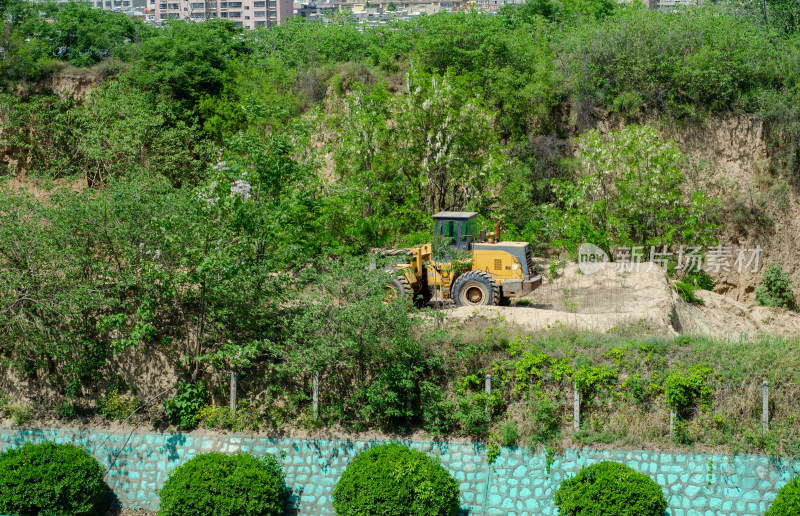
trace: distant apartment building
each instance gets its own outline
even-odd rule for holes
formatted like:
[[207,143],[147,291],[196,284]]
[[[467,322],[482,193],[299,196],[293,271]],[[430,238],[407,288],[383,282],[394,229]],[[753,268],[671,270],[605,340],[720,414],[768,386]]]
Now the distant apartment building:
[[[145,8],[148,0],[84,0],[88,4],[93,7],[106,10],[121,12],[130,12],[135,10],[140,11]],[[59,5],[67,3],[70,0],[56,0]]]
[[520,4],[525,3],[526,0],[475,0],[474,3],[475,7],[479,9],[494,11],[507,4]]
[[[317,6],[322,5],[329,5],[341,11],[350,11],[355,14],[359,14],[365,12],[370,13],[369,9],[380,8],[382,12],[390,14],[402,11],[432,14],[436,12],[445,11],[451,11],[468,10],[474,7],[475,0],[370,0],[367,2],[356,0],[334,0],[326,4],[316,4]],[[389,11],[390,4],[397,11]]]
[[107,10],[112,10],[123,11],[131,9],[142,8],[146,7],[146,0],[89,0],[89,3],[96,8],[101,8]]
[[150,7],[154,12],[154,22],[159,23],[177,19],[198,22],[216,18],[232,21],[235,25],[251,29],[258,27],[268,27],[282,24],[293,15],[293,5],[292,0],[260,0],[212,1],[199,2],[195,0],[148,0]]
[[669,10],[681,7],[698,6],[702,2],[699,0],[650,0],[654,3],[653,8],[664,10]]

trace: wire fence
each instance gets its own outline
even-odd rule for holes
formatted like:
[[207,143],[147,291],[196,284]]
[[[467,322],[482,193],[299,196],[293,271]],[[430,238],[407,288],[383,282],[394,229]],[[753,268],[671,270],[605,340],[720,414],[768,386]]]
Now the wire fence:
[[[685,407],[668,406],[669,412],[669,433],[671,438],[676,438],[676,430],[682,421],[693,418],[701,409],[689,406]],[[582,418],[585,410],[582,405],[584,398],[577,383],[572,383],[572,403],[573,429],[576,433],[581,430]],[[760,422],[764,433],[769,432],[770,412],[770,385],[766,380],[761,383],[761,401]],[[316,372],[311,375],[311,406],[314,419],[318,419],[320,412],[320,373]],[[492,394],[496,391],[495,380],[490,374],[486,374],[483,379],[483,389],[486,395],[485,410],[486,420],[492,422],[492,409],[491,404]],[[241,387],[237,373],[232,371],[230,378],[230,410],[235,413],[237,406],[237,392]],[[410,411],[410,399],[406,404],[406,409]]]

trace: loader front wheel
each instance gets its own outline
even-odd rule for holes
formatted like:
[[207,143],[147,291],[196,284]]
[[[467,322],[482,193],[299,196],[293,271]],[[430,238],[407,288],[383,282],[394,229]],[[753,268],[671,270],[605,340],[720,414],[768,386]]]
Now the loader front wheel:
[[453,287],[452,293],[452,297],[456,306],[477,306],[482,305],[495,306],[499,304],[500,293],[500,289],[491,275],[483,271],[470,271],[458,277]]

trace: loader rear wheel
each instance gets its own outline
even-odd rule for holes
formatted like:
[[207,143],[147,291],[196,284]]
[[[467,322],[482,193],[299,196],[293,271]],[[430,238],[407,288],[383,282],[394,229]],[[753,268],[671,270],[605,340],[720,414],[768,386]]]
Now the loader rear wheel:
[[386,299],[413,299],[414,295],[413,289],[408,281],[405,277],[393,277],[390,282],[386,287],[387,292]]
[[495,306],[499,304],[500,292],[500,288],[489,273],[477,270],[475,271],[470,271],[458,277],[453,287],[452,293],[452,297],[456,306],[475,306],[484,305]]

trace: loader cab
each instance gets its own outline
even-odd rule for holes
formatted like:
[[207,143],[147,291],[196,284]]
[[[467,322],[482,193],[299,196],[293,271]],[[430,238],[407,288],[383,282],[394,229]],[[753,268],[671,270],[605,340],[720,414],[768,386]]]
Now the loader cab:
[[440,212],[432,216],[434,223],[434,237],[441,240],[446,248],[457,249],[463,251],[470,251],[474,242],[478,241],[477,212]]

